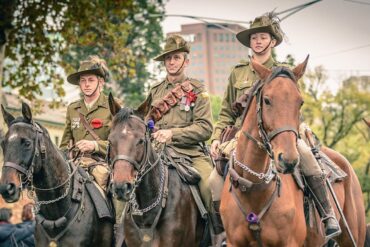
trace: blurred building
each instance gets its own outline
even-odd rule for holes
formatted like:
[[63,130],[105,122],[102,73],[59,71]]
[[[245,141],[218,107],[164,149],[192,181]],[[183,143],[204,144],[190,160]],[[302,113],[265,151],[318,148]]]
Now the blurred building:
[[195,24],[191,24],[181,25],[181,32],[174,32],[167,34],[180,34],[191,44],[190,63],[189,69],[187,71],[187,76],[203,81],[205,84],[209,93],[222,96],[227,85],[229,75],[232,67],[236,65],[241,60],[246,60],[248,53],[248,48],[239,43],[236,39],[235,34],[226,29],[230,29],[237,32],[246,29],[238,24],[229,24],[219,23],[215,24],[203,23],[199,23]]
[[[44,101],[40,101],[40,106],[38,110],[33,109],[33,119],[38,122],[44,127],[48,130],[51,139],[54,144],[59,145],[63,134],[65,122],[66,111],[66,107],[62,107],[57,109],[53,109],[49,107],[48,101]],[[8,111],[15,116],[21,116],[21,100],[18,95],[13,94],[8,92],[1,92],[1,102],[7,111]]]

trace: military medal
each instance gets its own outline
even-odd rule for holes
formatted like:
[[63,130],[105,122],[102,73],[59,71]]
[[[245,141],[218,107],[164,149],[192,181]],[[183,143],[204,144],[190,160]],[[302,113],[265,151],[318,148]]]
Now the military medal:
[[191,91],[187,93],[186,96],[185,109],[184,107],[185,111],[189,111],[190,109],[190,107],[194,107],[195,105],[194,101],[195,102],[197,98],[197,95],[192,91]]
[[189,111],[190,110],[190,106],[189,105],[185,105],[184,109],[185,111]]
[[180,106],[180,110],[185,110],[185,106],[187,98],[185,97],[187,96],[183,96],[181,99]]
[[71,121],[71,128],[74,129],[81,127],[80,126],[80,118],[72,118]]

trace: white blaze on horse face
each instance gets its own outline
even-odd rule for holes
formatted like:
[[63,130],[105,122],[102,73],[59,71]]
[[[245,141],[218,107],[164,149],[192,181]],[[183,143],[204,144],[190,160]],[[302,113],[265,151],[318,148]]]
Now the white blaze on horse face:
[[18,137],[18,134],[16,133],[12,134],[11,134],[8,139],[8,141],[12,141]]
[[126,127],[128,126],[125,126],[122,131],[121,133],[125,135],[126,135],[130,132],[128,128]]

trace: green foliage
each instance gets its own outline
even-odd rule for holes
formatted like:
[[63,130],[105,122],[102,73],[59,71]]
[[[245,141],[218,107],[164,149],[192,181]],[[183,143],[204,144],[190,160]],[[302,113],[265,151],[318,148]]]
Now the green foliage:
[[[162,1],[147,1],[141,0],[119,1],[85,1],[71,2],[69,9],[66,13],[70,21],[65,24],[65,39],[69,40],[69,44],[62,52],[64,63],[62,64],[68,73],[75,71],[78,67],[79,61],[93,54],[97,54],[107,60],[108,66],[112,75],[111,82],[113,88],[119,88],[119,91],[115,93],[124,97],[125,105],[130,106],[138,105],[144,98],[145,84],[151,76],[146,67],[150,58],[159,53],[163,34],[160,24],[160,19],[156,18],[148,18],[148,14],[154,14],[163,13],[163,5]],[[73,20],[72,16],[76,14],[76,8],[80,14],[77,25]]]
[[[10,30],[6,54],[3,85],[19,89],[19,93],[29,99],[33,99],[42,92],[40,88],[51,85],[58,96],[64,96],[63,83],[60,67],[68,74],[77,70],[80,60],[86,59],[89,55],[96,54],[106,59],[112,75],[111,82],[113,88],[117,88],[125,98],[128,105],[136,104],[143,99],[142,93],[150,76],[146,67],[149,59],[160,52],[159,46],[163,36],[159,18],[149,18],[148,14],[162,14],[164,10],[164,4],[162,0],[149,1],[143,0],[108,1],[88,0],[71,1],[67,0],[54,1],[50,0],[21,0],[0,2],[0,9],[7,7],[13,15],[9,15],[6,23],[0,22],[0,38],[3,31]],[[13,20],[13,26],[5,25]],[[4,63],[0,55],[0,64]]]
[[[56,73],[57,69],[57,52],[61,49],[62,41],[59,35],[57,35],[60,30],[60,22],[67,4],[63,1],[54,1],[50,0],[40,1],[24,0],[22,1],[1,1],[0,9],[8,9],[9,13],[5,16],[5,22],[11,22],[12,26],[5,27],[0,24],[0,32],[9,32],[6,40],[7,44],[5,54],[4,77],[2,81],[2,86],[9,86],[13,88],[19,88],[20,94],[30,99],[34,99],[36,95],[41,94],[41,87],[45,87],[51,83],[56,92],[62,97],[64,92],[62,88],[63,79]],[[4,61],[0,58],[1,65]]]
[[211,106],[212,112],[213,121],[216,122],[217,122],[219,115],[219,114],[221,110],[221,106],[222,98],[220,96],[214,95],[210,95]]

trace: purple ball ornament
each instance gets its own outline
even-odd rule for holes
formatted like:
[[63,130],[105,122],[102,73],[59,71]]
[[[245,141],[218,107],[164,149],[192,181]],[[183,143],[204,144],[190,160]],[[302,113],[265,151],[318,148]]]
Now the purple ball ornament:
[[155,126],[155,124],[153,120],[151,118],[149,121],[148,119],[147,125],[150,131],[153,131]]
[[248,214],[246,218],[247,222],[249,222],[251,224],[255,224],[259,223],[259,218],[257,214],[256,216],[256,214],[252,212]]

